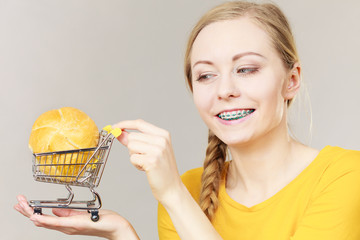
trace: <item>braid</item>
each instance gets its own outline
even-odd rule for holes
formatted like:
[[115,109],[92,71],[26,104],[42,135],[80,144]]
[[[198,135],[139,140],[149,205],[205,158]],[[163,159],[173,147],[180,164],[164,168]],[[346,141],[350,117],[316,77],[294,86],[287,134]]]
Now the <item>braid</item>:
[[226,153],[227,147],[225,143],[224,143],[209,130],[208,145],[206,152],[206,155],[204,163],[204,169],[201,180],[202,184],[200,195],[200,206],[203,211],[209,219],[211,221],[218,206],[218,196],[219,188],[225,161],[226,159]]

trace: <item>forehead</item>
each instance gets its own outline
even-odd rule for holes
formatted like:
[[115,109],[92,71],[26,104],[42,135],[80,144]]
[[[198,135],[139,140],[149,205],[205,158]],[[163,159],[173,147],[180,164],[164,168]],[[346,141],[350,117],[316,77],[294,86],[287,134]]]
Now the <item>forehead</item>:
[[191,55],[191,62],[206,59],[212,59],[223,60],[220,58],[225,58],[227,59],[238,53],[251,51],[259,53],[269,58],[276,53],[271,43],[271,40],[267,33],[256,24],[249,17],[241,17],[241,18],[216,22],[210,24],[200,31],[193,45]]

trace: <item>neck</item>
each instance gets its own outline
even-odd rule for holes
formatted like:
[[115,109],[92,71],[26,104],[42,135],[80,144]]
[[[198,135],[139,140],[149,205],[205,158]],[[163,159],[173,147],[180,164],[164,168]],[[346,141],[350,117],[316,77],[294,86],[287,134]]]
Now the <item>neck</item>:
[[293,161],[292,154],[294,146],[298,144],[289,137],[286,126],[267,134],[254,142],[239,146],[229,146],[232,158],[227,178],[227,188],[237,188],[247,192],[263,192],[264,194],[267,192],[273,191],[273,188],[277,181],[282,181],[286,178]]

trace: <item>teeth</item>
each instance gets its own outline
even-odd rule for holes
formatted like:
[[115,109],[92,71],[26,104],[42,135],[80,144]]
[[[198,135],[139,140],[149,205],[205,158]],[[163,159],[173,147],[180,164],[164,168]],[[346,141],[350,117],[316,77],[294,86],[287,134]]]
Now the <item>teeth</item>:
[[220,118],[224,120],[234,120],[242,118],[254,112],[254,110],[237,110],[239,111],[223,112],[218,115],[219,119]]

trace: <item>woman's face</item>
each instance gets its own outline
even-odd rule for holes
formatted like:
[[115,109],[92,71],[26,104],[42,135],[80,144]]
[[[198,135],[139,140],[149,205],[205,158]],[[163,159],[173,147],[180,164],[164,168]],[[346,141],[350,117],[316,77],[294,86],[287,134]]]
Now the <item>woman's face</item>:
[[191,56],[193,95],[195,104],[202,118],[211,131],[229,146],[249,143],[271,133],[276,133],[280,129],[286,129],[286,94],[288,74],[278,54],[272,45],[269,36],[248,18],[241,18],[233,20],[216,22],[207,26],[200,32],[193,45]]

